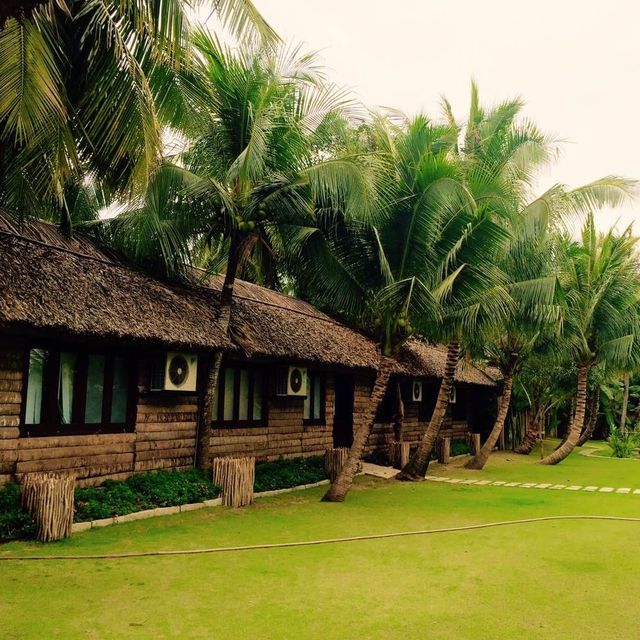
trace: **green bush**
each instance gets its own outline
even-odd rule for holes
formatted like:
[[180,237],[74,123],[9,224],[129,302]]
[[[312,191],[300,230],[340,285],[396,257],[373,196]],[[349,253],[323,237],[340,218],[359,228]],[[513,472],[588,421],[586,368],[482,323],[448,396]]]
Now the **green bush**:
[[29,513],[22,508],[21,503],[21,491],[19,486],[15,483],[9,483],[0,489],[0,540],[3,541],[20,538],[29,538],[34,536],[36,527]]
[[464,440],[452,440],[450,447],[450,455],[453,456],[463,455],[470,454],[471,451],[468,443]]
[[272,462],[260,463],[256,465],[254,489],[257,492],[294,487],[299,485],[315,483],[328,477],[324,468],[323,456],[307,457],[287,460],[283,459]]
[[124,481],[107,480],[101,486],[76,489],[75,495],[75,521],[79,522],[116,516],[159,507],[174,506],[216,498],[219,494],[219,488],[213,484],[205,474],[197,469],[185,471],[162,471],[145,473],[132,476]]
[[623,433],[619,429],[614,427],[611,431],[608,442],[612,450],[612,457],[623,458],[628,458],[633,456],[635,450],[638,446],[639,434],[633,431],[630,431]]

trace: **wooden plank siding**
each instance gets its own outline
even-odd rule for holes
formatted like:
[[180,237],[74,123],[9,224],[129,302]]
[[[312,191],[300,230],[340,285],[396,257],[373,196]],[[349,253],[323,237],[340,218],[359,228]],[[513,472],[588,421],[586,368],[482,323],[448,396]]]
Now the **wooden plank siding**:
[[325,391],[325,425],[303,425],[303,398],[270,397],[268,407],[268,426],[239,428],[221,428],[214,425],[211,442],[211,452],[213,457],[240,453],[254,456],[261,461],[271,461],[280,458],[306,457],[323,454],[325,449],[332,446],[333,436],[334,391],[333,377],[328,375],[326,379]]
[[0,343],[0,484],[7,482],[15,472],[18,446],[22,387],[22,356],[23,350],[21,345],[13,345],[6,343]]
[[[23,385],[24,347],[0,344],[0,485],[12,479],[20,480],[24,474],[42,470],[72,470],[78,473],[78,485],[98,484],[107,479],[124,479],[134,473],[162,469],[187,469],[192,467],[195,447],[197,408],[197,395],[178,395],[167,393],[140,393],[136,404],[134,432],[102,434],[31,437],[20,437],[20,422]],[[211,457],[235,454],[253,455],[260,461],[269,461],[281,458],[320,455],[333,444],[334,386],[333,375],[327,373],[325,381],[325,423],[320,425],[303,425],[303,398],[279,398],[269,394],[266,404],[268,426],[260,427],[224,428],[212,427]],[[365,395],[359,400],[356,390],[355,412],[368,395],[368,387],[363,383],[355,386]],[[141,383],[146,374],[141,366]]]

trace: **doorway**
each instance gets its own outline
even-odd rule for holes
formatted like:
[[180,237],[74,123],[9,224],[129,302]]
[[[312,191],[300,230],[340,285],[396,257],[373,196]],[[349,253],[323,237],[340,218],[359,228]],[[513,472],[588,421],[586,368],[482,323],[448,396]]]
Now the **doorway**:
[[351,447],[353,440],[353,417],[354,395],[354,382],[352,376],[344,374],[335,375],[334,382],[335,395],[334,408],[333,433],[333,447]]

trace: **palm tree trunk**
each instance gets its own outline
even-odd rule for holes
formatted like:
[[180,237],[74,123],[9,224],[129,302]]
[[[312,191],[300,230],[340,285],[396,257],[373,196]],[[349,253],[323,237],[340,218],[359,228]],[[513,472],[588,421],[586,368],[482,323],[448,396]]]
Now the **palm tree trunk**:
[[451,341],[448,346],[444,376],[441,382],[436,402],[432,416],[418,448],[405,467],[396,477],[398,480],[409,481],[421,480],[425,477],[434,445],[441,429],[448,406],[451,388],[453,383],[459,355],[459,342]]
[[381,357],[375,381],[365,410],[353,417],[356,425],[354,439],[347,458],[340,472],[321,500],[327,502],[343,502],[351,486],[364,452],[365,447],[372,429],[376,414],[385,394],[393,364],[392,359]]
[[600,387],[596,385],[593,396],[591,400],[590,406],[589,419],[586,427],[583,431],[578,441],[577,446],[582,446],[589,440],[593,433],[596,425],[599,406],[600,394]]
[[402,442],[403,436],[403,428],[405,411],[404,410],[404,405],[400,380],[398,379],[395,386],[395,409],[393,417],[393,421],[394,442]]
[[503,393],[498,413],[493,427],[487,439],[477,454],[465,464],[465,468],[477,470],[482,470],[495,446],[504,428],[510,402],[512,387],[512,376],[508,376],[504,378]]
[[629,396],[629,389],[630,377],[627,371],[624,376],[624,389],[622,406],[620,424],[620,431],[625,435],[627,431],[626,423],[627,415],[627,411]]
[[[210,454],[211,422],[212,418],[211,411],[219,377],[222,361],[222,351],[215,353],[208,363],[206,382],[202,390],[198,411],[196,441],[195,466],[204,471],[211,469],[212,463]],[[219,304],[218,324],[225,334],[229,335],[231,320],[231,308],[236,277],[243,257],[250,248],[250,244],[242,237],[238,233],[234,233],[231,239],[226,271]]]
[[541,460],[539,464],[552,465],[557,464],[566,458],[572,451],[575,447],[579,439],[584,423],[586,407],[587,384],[587,380],[589,369],[589,365],[579,365],[578,372],[577,393],[575,407],[577,408],[566,439],[560,447],[556,449],[553,453]]

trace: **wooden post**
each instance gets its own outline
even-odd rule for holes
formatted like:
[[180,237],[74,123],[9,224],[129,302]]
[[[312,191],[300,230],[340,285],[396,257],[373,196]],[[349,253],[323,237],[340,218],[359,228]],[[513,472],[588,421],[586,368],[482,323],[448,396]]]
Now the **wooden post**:
[[410,442],[394,442],[396,441],[389,443],[389,457],[391,465],[395,468],[400,470],[408,463],[410,455]]
[[38,527],[36,537],[43,542],[55,541],[70,536],[73,522],[74,507],[75,473],[68,473],[38,472],[25,475],[22,486],[22,505],[30,513]]
[[328,448],[325,450],[324,467],[331,482],[333,483],[343,466],[349,454],[349,448],[343,447],[341,448]]
[[252,503],[255,477],[255,457],[223,457],[213,459],[213,482],[221,488],[221,497],[224,505],[232,507],[241,507]]
[[475,456],[479,452],[481,447],[480,442],[480,433],[470,433],[470,441],[471,455]]
[[439,442],[438,453],[438,462],[445,464],[449,464],[450,460],[450,449],[451,437],[441,437]]

